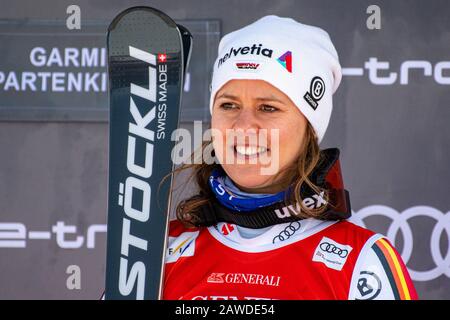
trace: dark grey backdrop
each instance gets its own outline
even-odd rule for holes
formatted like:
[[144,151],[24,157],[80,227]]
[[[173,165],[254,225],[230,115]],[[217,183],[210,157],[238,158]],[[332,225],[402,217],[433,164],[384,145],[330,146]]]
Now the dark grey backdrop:
[[[450,254],[449,237],[444,227],[450,229],[450,127],[450,87],[448,83],[450,54],[450,4],[446,1],[377,1],[382,13],[382,30],[366,29],[366,9],[373,2],[360,0],[280,1],[173,1],[135,1],[115,0],[79,1],[0,1],[0,19],[65,20],[67,5],[78,4],[82,11],[82,21],[110,21],[118,12],[132,5],[150,5],[162,10],[177,20],[219,20],[222,35],[268,14],[289,16],[305,23],[320,26],[329,32],[338,51],[345,74],[341,85],[335,96],[335,108],[322,147],[338,146],[341,150],[343,172],[346,186],[350,191],[356,221],[385,234],[389,233],[406,260],[421,298],[432,299],[450,299]],[[65,121],[4,121],[0,123],[0,224],[0,240],[8,239],[26,248],[0,248],[0,298],[30,298],[95,299],[100,296],[104,281],[106,236],[98,226],[106,223],[107,122]],[[68,228],[64,240],[84,240],[79,249],[63,249],[54,232],[50,240],[38,240],[28,231],[51,231],[58,221],[76,227],[76,235]],[[389,64],[389,70],[377,71],[380,78],[395,72],[397,79],[390,85],[379,85],[364,64],[372,57]],[[81,290],[67,290],[66,285],[66,267],[77,264],[81,269]],[[422,69],[411,70],[406,78],[408,61],[416,61],[430,70],[429,76]],[[183,126],[190,128],[189,120],[206,117],[201,107],[198,114],[185,114]],[[359,76],[350,76],[348,68],[358,68]],[[9,52],[4,41],[0,46],[0,52]],[[5,98],[5,93],[0,91],[0,107]],[[210,71],[204,70],[202,79],[208,79]],[[49,94],[49,105],[57,98]],[[403,232],[394,232],[399,225]],[[17,239],[22,234],[26,240]],[[96,241],[92,244],[92,233]]]

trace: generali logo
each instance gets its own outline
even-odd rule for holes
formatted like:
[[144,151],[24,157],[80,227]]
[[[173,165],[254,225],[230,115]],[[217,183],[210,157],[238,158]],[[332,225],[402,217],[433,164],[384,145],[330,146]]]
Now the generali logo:
[[224,273],[211,273],[207,280],[208,283],[224,283],[224,281],[223,277]]
[[280,276],[267,275],[257,274],[233,273],[211,273],[207,280],[208,283],[212,283],[221,284],[226,283],[241,284],[264,285],[278,287],[280,282],[281,278]]

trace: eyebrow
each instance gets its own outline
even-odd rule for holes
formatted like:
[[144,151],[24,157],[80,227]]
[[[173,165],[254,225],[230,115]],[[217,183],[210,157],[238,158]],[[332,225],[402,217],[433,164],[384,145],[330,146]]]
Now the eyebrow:
[[[282,103],[284,102],[272,95],[265,97],[257,97],[256,100],[261,101],[266,101],[264,102],[270,101]],[[215,99],[218,99],[222,98],[234,100],[239,100],[239,97],[225,93],[224,93],[220,95]]]

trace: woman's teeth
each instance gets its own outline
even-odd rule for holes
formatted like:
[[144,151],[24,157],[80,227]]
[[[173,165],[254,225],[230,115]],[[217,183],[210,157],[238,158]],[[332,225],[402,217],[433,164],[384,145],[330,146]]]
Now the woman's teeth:
[[236,152],[242,155],[250,156],[266,152],[267,150],[267,148],[263,147],[259,146],[261,147],[247,146],[248,147],[242,146],[235,146]]

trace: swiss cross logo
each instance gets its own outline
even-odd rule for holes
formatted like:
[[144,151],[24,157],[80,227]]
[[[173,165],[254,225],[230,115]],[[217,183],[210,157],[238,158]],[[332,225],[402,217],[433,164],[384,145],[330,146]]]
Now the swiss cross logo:
[[162,63],[166,62],[167,58],[167,55],[162,53],[159,53],[158,56],[158,60],[161,64]]
[[225,235],[225,236],[232,232],[234,230],[234,226],[231,224],[224,224],[221,229],[223,235]]

